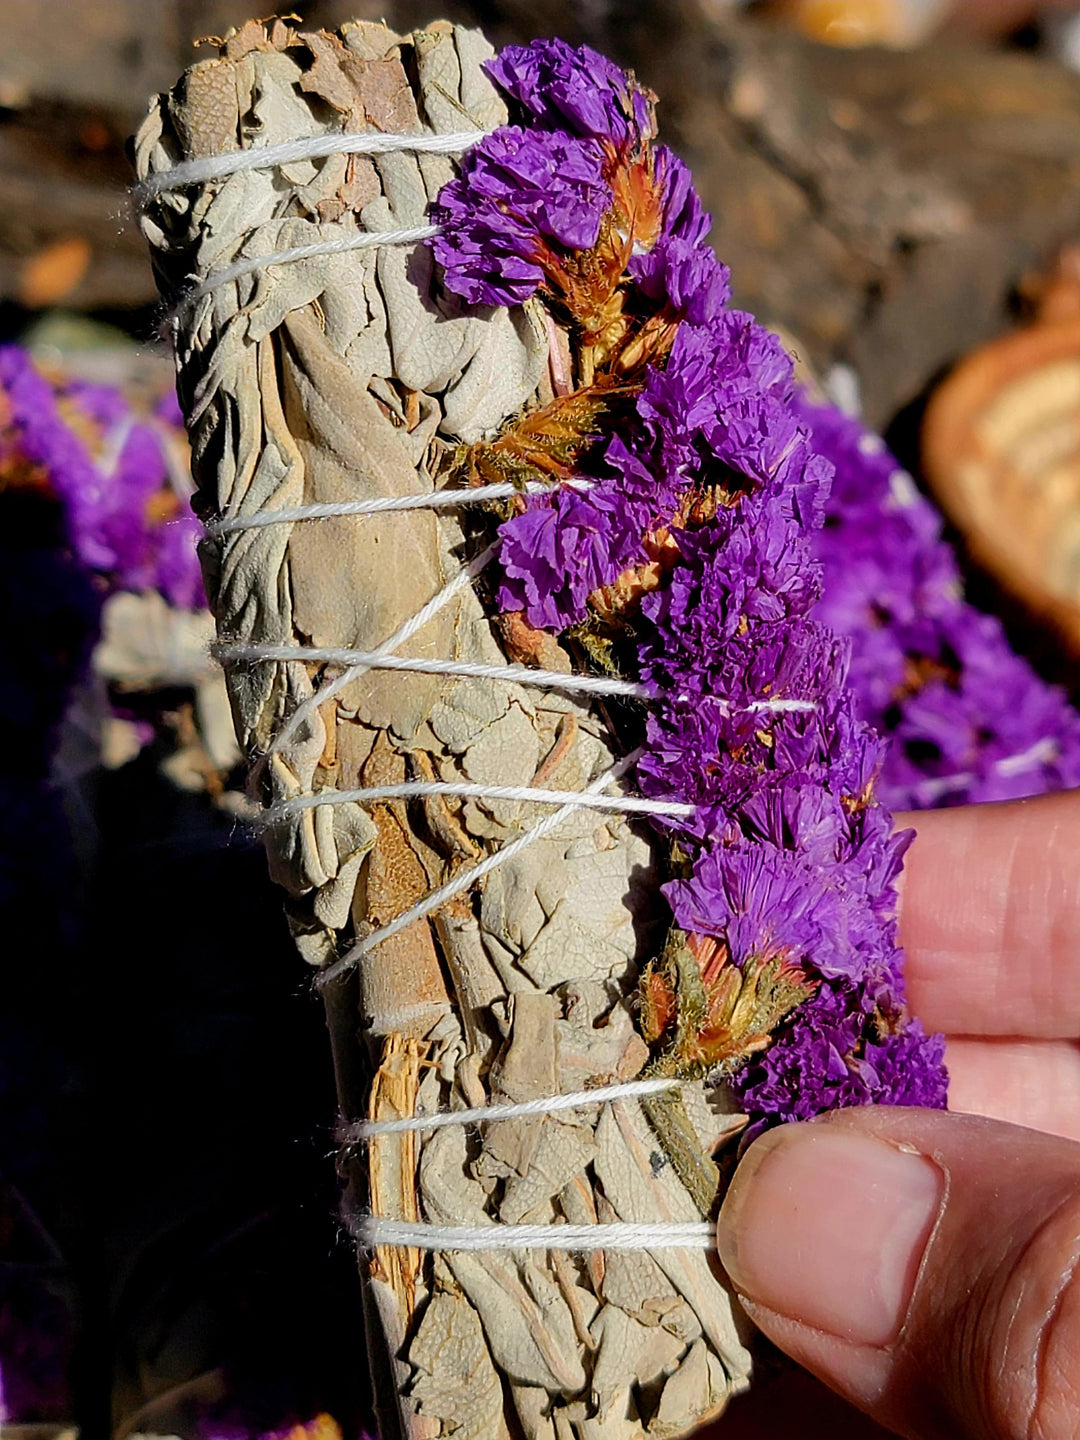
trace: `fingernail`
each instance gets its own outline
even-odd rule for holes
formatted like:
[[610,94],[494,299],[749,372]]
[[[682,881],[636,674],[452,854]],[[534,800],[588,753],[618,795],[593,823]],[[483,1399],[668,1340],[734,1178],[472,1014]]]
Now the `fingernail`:
[[721,1211],[718,1227],[719,1255],[734,1285],[748,1300],[812,1327],[856,1343],[880,1347],[894,1339],[903,1323],[919,1266],[943,1199],[944,1179],[938,1167],[920,1155],[904,1152],[876,1139],[823,1126],[793,1125],[779,1128],[756,1141],[739,1168]]

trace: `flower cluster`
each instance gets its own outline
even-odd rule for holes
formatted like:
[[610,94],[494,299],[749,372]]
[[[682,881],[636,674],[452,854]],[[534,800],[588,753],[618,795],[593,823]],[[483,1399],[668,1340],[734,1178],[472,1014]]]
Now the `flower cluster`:
[[1080,719],[1061,691],[1044,683],[1010,648],[1000,621],[975,610],[962,599],[960,574],[937,513],[878,439],[839,411],[802,400],[797,403],[801,421],[810,427],[816,448],[833,462],[835,473],[825,526],[814,534],[813,548],[824,573],[824,590],[815,617],[851,640],[852,661],[848,679],[862,719],[893,740],[882,766],[876,793],[893,810],[1026,797],[1080,784]]
[[[504,51],[489,70],[517,107],[521,124],[485,139],[440,198],[446,230],[435,245],[448,288],[471,302],[511,303],[535,294],[569,335],[572,395],[556,395],[551,419],[593,396],[598,406],[569,463],[536,462],[534,415],[528,451],[511,426],[490,449],[505,473],[589,480],[587,492],[558,485],[501,525],[502,605],[534,627],[570,632],[586,652],[635,669],[652,691],[637,781],[646,794],[696,802],[695,820],[668,826],[674,877],[663,887],[676,923],[664,955],[644,976],[645,1028],[661,1073],[724,1075],[756,1125],[868,1101],[945,1104],[942,1045],[905,1016],[893,888],[905,845],[874,793],[882,744],[860,717],[847,677],[850,647],[810,613],[822,590],[810,538],[822,522],[831,473],[795,400],[791,362],[775,337],[730,305],[727,274],[704,240],[707,224],[684,168],[656,144],[651,97],[599,56],[553,41]],[[563,173],[561,161],[577,144],[598,163]],[[541,213],[532,189],[539,174],[550,188]]]
[[68,378],[51,381],[18,345],[0,346],[0,485],[35,484],[50,491],[62,505],[70,545],[80,565],[101,579],[108,590],[159,590],[170,604],[183,610],[206,605],[195,547],[199,528],[186,500],[181,468],[172,462],[170,448],[179,441],[180,414],[171,392],[152,415],[139,418],[117,388]]
[[[433,218],[445,231],[434,243],[434,253],[445,269],[448,288],[474,304],[510,305],[524,302],[544,285],[550,294],[577,299],[596,285],[619,280],[631,259],[663,235],[697,244],[708,225],[684,164],[665,146],[651,144],[655,131],[651,95],[597,52],[576,50],[558,39],[524,47],[508,47],[486,68],[519,107],[526,125],[501,127],[468,152],[458,177],[442,190]],[[585,53],[596,71],[587,74],[582,58]],[[588,265],[581,265],[581,254],[593,251]]]

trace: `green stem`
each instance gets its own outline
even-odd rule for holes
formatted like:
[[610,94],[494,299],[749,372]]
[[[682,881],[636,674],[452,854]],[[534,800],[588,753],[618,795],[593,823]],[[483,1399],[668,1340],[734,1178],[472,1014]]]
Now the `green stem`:
[[720,1174],[717,1166],[702,1151],[701,1143],[688,1117],[681,1096],[668,1092],[643,1097],[639,1103],[665,1155],[704,1218],[711,1218],[719,1188]]

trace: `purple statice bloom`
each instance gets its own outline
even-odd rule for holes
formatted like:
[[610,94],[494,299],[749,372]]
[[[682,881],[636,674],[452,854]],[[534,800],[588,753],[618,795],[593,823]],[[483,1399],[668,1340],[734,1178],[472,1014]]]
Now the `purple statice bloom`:
[[798,424],[786,400],[792,384],[792,363],[777,338],[744,313],[720,308],[704,323],[682,323],[664,368],[651,367],[636,409],[647,431],[660,448],[663,467],[671,469],[701,465],[704,445],[712,457],[742,472],[762,474],[781,462],[798,435]]
[[833,462],[836,472],[825,526],[814,535],[814,550],[825,571],[824,593],[815,615],[852,641],[850,682],[862,718],[893,740],[883,764],[877,792],[890,807],[916,809],[967,802],[1019,798],[1080,784],[1080,719],[1060,690],[1045,683],[1011,650],[999,620],[979,613],[963,600],[960,572],[936,511],[877,438],[841,412],[798,398],[796,407],[819,449]]
[[[663,578],[632,618],[639,675],[650,695],[637,780],[644,794],[694,802],[694,817],[662,822],[677,847],[680,873],[663,888],[678,926],[721,941],[732,964],[777,957],[804,971],[813,991],[733,1083],[755,1127],[841,1105],[900,1099],[939,1105],[946,1089],[941,1042],[905,1018],[896,929],[896,881],[908,836],[897,836],[874,791],[883,745],[859,711],[849,676],[853,645],[817,612],[824,572],[811,540],[823,521],[833,468],[796,399],[791,360],[776,337],[729,305],[728,273],[703,242],[707,224],[686,170],[668,151],[648,149],[653,130],[650,104],[627,77],[600,57],[555,41],[507,49],[488,69],[526,117],[524,130],[498,132],[480,145],[441,198],[447,230],[437,247],[449,290],[486,303],[525,299],[547,273],[543,247],[587,248],[602,219],[595,174],[619,188],[615,166],[631,158],[658,188],[664,214],[654,244],[638,248],[622,281],[628,315],[659,315],[677,327],[669,351],[646,369],[630,415],[586,452],[579,472],[593,482],[587,493],[566,487],[533,499],[501,528],[501,604],[539,626],[560,631],[587,618],[590,594],[644,560],[650,535],[667,532]],[[550,144],[584,146],[581,173],[561,178]]]
[[[683,537],[685,565],[651,605],[680,605],[688,626],[678,636],[680,646],[701,648],[704,637],[690,629],[706,625],[711,652],[721,609],[725,636],[730,637],[746,606],[756,620],[775,620],[806,611],[820,589],[820,569],[806,556],[800,527],[820,521],[831,471],[828,463],[814,453],[790,408],[780,397],[792,367],[776,339],[741,313],[726,310],[727,274],[715,259],[692,267],[683,253],[676,268],[699,275],[707,288],[698,292],[704,323],[682,323],[664,369],[650,366],[637,405],[638,426],[627,437],[615,436],[607,447],[600,483],[585,507],[578,501],[540,498],[504,529],[503,567],[508,578],[499,599],[504,608],[522,608],[533,626],[555,628],[583,620],[593,576],[605,585],[641,557],[640,539],[651,526],[670,516],[691,475],[722,467],[771,486],[772,502],[755,508],[755,528],[721,515],[712,530]],[[715,593],[700,609],[701,624],[681,593],[708,574]],[[726,563],[703,568],[694,559],[699,546],[725,549]],[[603,516],[582,536],[578,517],[603,506]],[[596,558],[610,536],[608,565]],[[684,252],[683,242],[669,242],[665,249]],[[676,305],[688,298],[677,289]],[[702,692],[714,682],[702,678]]]
[[[200,608],[206,602],[195,548],[199,527],[187,504],[173,495],[160,420],[145,423],[135,419],[125,398],[114,388],[75,380],[55,385],[38,371],[28,353],[16,345],[0,346],[0,388],[7,402],[10,434],[7,439],[30,464],[39,467],[62,505],[71,546],[80,564],[105,582],[109,590],[159,590],[171,604],[181,608]],[[101,455],[95,456],[65,408],[77,411],[88,428],[102,431]]]
[[693,325],[706,325],[719,320],[730,298],[730,282],[728,269],[716,257],[712,249],[674,235],[663,237],[654,248],[632,258],[627,270],[642,292],[654,300],[665,302]]
[[744,845],[706,849],[695,864],[690,880],[670,882],[663,888],[677,922],[684,930],[724,937],[733,963],[741,967],[752,955],[769,959],[779,956],[801,963],[810,962],[817,973],[830,978],[851,978],[865,967],[864,945],[875,937],[875,918],[865,898],[837,865],[819,866],[798,850],[752,841]]
[[[894,836],[884,807],[860,801],[881,759],[877,736],[854,717],[846,680],[847,648],[810,616],[817,585],[791,589],[742,545],[702,543],[698,531],[674,575],[669,589],[649,597],[643,609],[642,671],[660,690],[639,775],[644,792],[707,800],[698,821],[678,836],[690,860],[689,874],[663,887],[678,924],[693,932],[721,937],[736,965],[752,957],[783,957],[820,980],[813,996],[788,1019],[774,1044],[735,1079],[735,1093],[756,1126],[818,1113],[838,1105],[894,1101],[900,1094],[916,1103],[943,1104],[945,1083],[940,1042],[902,1019],[898,995],[899,958],[895,934],[896,878],[908,836]],[[744,502],[726,527],[768,539],[762,512],[783,512],[779,494],[771,506]],[[814,710],[747,713],[746,706],[768,695],[813,701]],[[883,998],[884,975],[889,979],[894,1033],[882,1036],[872,1023]],[[804,530],[790,541],[812,572]],[[731,597],[744,591],[736,627],[731,625]],[[907,1072],[924,1076],[925,1084],[903,1086]],[[776,606],[786,618],[755,618]],[[680,706],[679,686],[695,700]]]
[[751,1137],[767,1123],[807,1120],[824,1110],[869,1104],[912,1105],[943,1110],[947,1101],[947,1079],[944,1063],[944,1038],[926,1034],[918,1020],[901,1021],[900,1005],[890,977],[878,975],[854,984],[844,981],[824,982],[781,1029],[773,1044],[740,1072],[733,1084],[737,1100],[753,1118]]
[[867,1039],[863,1046],[862,1064],[868,1071],[868,1088],[876,1097],[874,1103],[940,1109],[947,1108],[947,1073],[945,1067],[945,1037],[940,1034],[927,1035],[919,1021],[915,1018],[880,1040]]
[[819,591],[820,571],[805,554],[805,543],[777,506],[747,503],[720,513],[708,527],[679,534],[680,560],[666,586],[645,598],[641,611],[648,623],[641,636],[642,676],[672,695],[673,716],[683,700],[722,695],[737,709],[767,698],[766,690],[790,700],[813,702],[820,686],[832,680],[844,664],[832,635],[804,618]]
[[[790,367],[775,343],[747,317],[728,314],[725,325],[681,328],[687,347],[648,385],[639,407],[659,454],[681,456],[684,468],[706,474],[716,461],[750,482],[739,502],[694,533],[679,532],[680,559],[667,585],[644,600],[639,632],[641,673],[660,694],[648,720],[646,754],[637,769],[643,792],[697,800],[703,808],[678,836],[690,860],[689,875],[664,887],[679,925],[724,939],[734,963],[780,954],[820,980],[814,995],[785,1023],[778,1041],[736,1080],[736,1091],[756,1126],[845,1104],[913,1098],[919,1103],[943,1104],[945,1088],[941,1043],[902,1018],[895,923],[896,879],[909,836],[894,836],[886,809],[865,799],[882,761],[882,746],[875,732],[859,718],[847,678],[851,647],[817,618],[823,577],[809,540],[823,519],[832,466],[811,447],[807,428],[791,401]],[[772,697],[809,702],[814,708],[790,712],[748,708]],[[872,1028],[875,1004],[888,998],[893,1022],[888,1034]],[[703,365],[712,340],[713,372]],[[903,1087],[907,1071],[924,1079]]]
[[576,48],[557,38],[519,46],[507,46],[484,66],[488,74],[529,115],[531,128],[557,131],[564,130],[583,137],[610,141],[621,147],[636,145],[654,135],[650,100],[617,65],[589,47]]
[[433,242],[434,254],[444,268],[447,286],[472,304],[509,305],[523,303],[538,287],[545,275],[539,259],[554,246],[561,251],[589,249],[596,243],[602,217],[612,202],[612,193],[603,173],[603,154],[597,142],[568,135],[530,131],[506,125],[486,137],[465,156],[458,177],[443,188],[432,217],[444,230]]
[[[713,377],[694,369],[694,384],[715,403],[688,406],[681,435],[679,403],[655,404],[664,375],[642,397],[658,453],[682,453],[700,473],[718,460],[751,483],[738,503],[695,532],[679,532],[680,559],[666,586],[645,598],[638,627],[641,673],[657,690],[638,776],[644,793],[697,800],[702,808],[678,835],[690,862],[689,875],[664,887],[677,923],[690,931],[722,937],[736,965],[754,956],[780,955],[821,979],[815,994],[786,1022],[776,1043],[734,1082],[755,1126],[847,1104],[913,1099],[916,1103],[943,1104],[945,1088],[941,1043],[901,1017],[895,883],[909,836],[895,836],[884,807],[865,799],[880,767],[883,748],[875,732],[859,718],[847,678],[851,647],[816,618],[823,576],[810,548],[810,537],[822,522],[832,467],[814,449],[784,386],[789,372],[770,341],[742,316],[712,332],[719,337]],[[749,708],[773,698],[808,701],[812,709],[784,712]],[[887,998],[893,1029],[880,1033],[870,1022]],[[694,357],[707,353],[703,334],[690,334]],[[924,1077],[905,1088],[904,1074]]]
[[[618,167],[640,163],[643,148],[655,132],[650,98],[617,67],[587,47],[575,49],[559,39],[506,49],[485,67],[524,114],[526,126],[504,125],[484,138],[465,157],[458,176],[442,189],[431,217],[443,230],[431,243],[448,289],[471,304],[510,306],[523,303],[539,288],[545,276],[545,260],[556,267],[567,253],[591,249],[597,242],[603,217],[613,204],[612,178]],[[711,225],[682,162],[665,146],[654,146],[648,181],[660,202],[660,236],[698,247]]]
[[642,540],[644,528],[640,515],[618,504],[609,487],[586,495],[564,487],[504,525],[502,532],[501,563],[503,579],[498,598],[502,610],[524,610],[533,626],[560,629],[577,622],[585,613],[588,594],[599,587],[612,583],[625,568],[643,558]]
[[[663,195],[662,236],[677,239],[695,247],[703,242],[711,226],[711,217],[704,209],[693,185],[689,169],[666,145],[655,145],[653,152],[658,187]],[[720,267],[726,276],[726,267]]]

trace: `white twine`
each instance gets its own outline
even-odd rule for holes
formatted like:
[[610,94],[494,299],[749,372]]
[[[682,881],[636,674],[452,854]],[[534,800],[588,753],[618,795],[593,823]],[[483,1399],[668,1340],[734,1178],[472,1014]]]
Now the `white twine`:
[[549,1225],[505,1224],[494,1222],[489,1226],[457,1226],[393,1220],[370,1216],[354,1217],[351,1227],[355,1238],[365,1247],[388,1246],[445,1251],[552,1250],[583,1252],[607,1250],[715,1249],[715,1227],[707,1222],[559,1224]]
[[[346,954],[322,971],[316,983],[323,986],[354,965],[371,949],[437,909],[556,828],[582,805],[582,794],[575,793],[574,800],[556,810],[512,841],[470,868],[459,871],[457,875],[394,919],[356,943]],[[643,752],[639,749],[631,752],[585,787],[584,795],[599,793],[609,784],[621,778],[638,760]]]
[[[1024,751],[1007,756],[993,763],[989,769],[1006,778],[1011,778],[1054,762],[1060,755],[1059,743],[1052,737],[1043,737]],[[932,800],[949,793],[964,789],[975,783],[979,776],[973,772],[962,772],[949,776],[931,777],[924,781],[918,782],[914,786],[924,798]]]
[[[521,666],[493,666],[399,657],[390,653],[418,630],[455,594],[470,583],[494,554],[498,541],[476,557],[452,581],[374,652],[299,646],[221,645],[212,648],[221,661],[275,661],[316,660],[349,666],[342,674],[313,693],[299,706],[272,742],[269,754],[278,751],[312,711],[354,679],[373,668],[485,678],[578,692],[649,698],[651,691],[634,683],[586,676],[573,676]],[[371,949],[437,909],[545,835],[634,766],[642,751],[629,754],[580,792],[566,792],[569,798],[538,824],[432,892],[394,919],[353,945],[347,953],[324,969],[316,982],[322,988],[355,965]],[[817,708],[812,701],[775,699],[752,702],[744,708],[749,711],[807,711]],[[289,803],[304,802],[299,808],[312,808],[327,802],[318,795],[297,797]]]
[[[346,648],[278,645],[217,643],[210,648],[221,662],[284,663],[300,661],[446,676],[457,678],[488,679],[548,690],[646,700],[655,698],[653,687],[640,683],[599,676],[570,674],[522,665],[492,665],[462,661],[400,656],[380,651],[367,652]],[[751,701],[742,706],[719,700],[728,713],[734,711],[784,713],[814,711],[817,707],[815,701],[775,698]],[[687,692],[677,696],[680,701],[689,702],[697,697]]]
[[[272,146],[254,146],[222,154],[185,161],[168,170],[152,174],[133,188],[133,199],[140,210],[165,191],[226,177],[241,171],[266,168],[338,154],[434,153],[439,154],[462,154],[484,137],[485,130],[429,135],[381,134],[334,134],[283,142]],[[181,296],[164,320],[162,329],[176,323],[180,314],[197,301],[236,280],[280,264],[381,246],[412,245],[437,236],[441,229],[433,223],[394,230],[348,234],[258,256],[243,258],[209,274]]]
[[267,168],[339,154],[385,154],[401,152],[462,154],[482,139],[487,132],[476,130],[441,134],[415,135],[380,133],[338,133],[297,139],[268,146],[253,146],[226,153],[184,161],[170,169],[152,174],[133,188],[134,202],[141,208],[162,192],[229,176],[240,171]]
[[728,715],[739,712],[750,713],[772,713],[776,714],[793,713],[809,713],[818,710],[817,702],[808,700],[779,698],[757,700],[738,705],[715,696],[696,695],[689,692],[682,692],[676,697],[680,702],[687,703],[707,699],[720,705]]
[[[495,554],[497,541],[478,554],[451,579],[437,594],[406,621],[373,653],[377,656],[390,655],[422,628],[463,590],[468,588]],[[323,685],[297,707],[270,744],[269,753],[275,754],[292,739],[298,729],[317,708],[373,668],[362,662],[347,667],[339,676]]]
[[541,1115],[660,1093],[681,1087],[683,1082],[676,1078],[654,1078],[624,1082],[517,1103],[507,1103],[380,1121],[364,1120],[342,1127],[337,1136],[344,1143],[354,1143],[381,1135],[432,1130],[454,1126],[464,1126]]
[[468,799],[485,799],[559,806],[573,802],[583,807],[603,811],[685,818],[694,815],[696,805],[669,800],[657,800],[625,795],[584,795],[578,791],[555,790],[528,786],[505,786],[467,782],[409,781],[392,784],[348,790],[323,790],[295,797],[265,811],[259,823],[267,827],[284,823],[295,814],[327,804],[340,805],[349,803],[368,804],[391,799],[407,799],[440,796]]
[[246,257],[212,272],[184,293],[170,312],[168,319],[173,320],[185,309],[205,296],[238,279],[276,265],[322,256],[340,254],[383,246],[411,245],[433,237],[441,232],[438,226],[428,224],[394,230],[351,233],[338,239],[314,242],[259,256]]
[[996,762],[993,767],[996,771],[1007,778],[1027,772],[1045,763],[1051,763],[1058,758],[1060,752],[1058,742],[1051,737],[1043,737],[1023,752],[1005,757]]
[[594,481],[575,477],[556,484],[542,481],[531,481],[519,486],[509,482],[463,489],[445,489],[429,493],[340,502],[330,502],[297,507],[255,511],[251,514],[217,518],[206,525],[206,533],[213,537],[284,523],[295,523],[324,518],[361,516],[432,509],[439,510],[492,502],[521,495],[552,494],[560,487],[581,491],[593,489]]
[[374,651],[329,647],[223,643],[210,647],[219,660],[230,662],[290,662],[301,661],[473,679],[488,679],[538,688],[576,693],[644,699],[653,698],[653,689],[640,683],[597,676],[570,674],[518,665],[498,665],[420,657],[408,657]]

